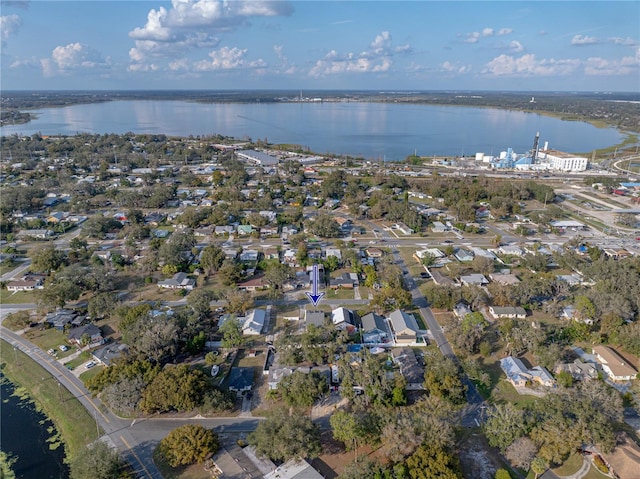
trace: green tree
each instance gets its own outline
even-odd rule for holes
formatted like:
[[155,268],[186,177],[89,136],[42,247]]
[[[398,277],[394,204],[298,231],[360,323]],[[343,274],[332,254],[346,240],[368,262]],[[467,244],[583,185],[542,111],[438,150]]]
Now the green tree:
[[177,467],[183,465],[200,464],[217,452],[219,445],[217,435],[211,430],[195,424],[188,424],[179,427],[173,430],[164,438],[160,441],[159,448],[160,453],[171,467]]
[[540,457],[535,457],[532,461],[530,466],[532,471],[535,473],[535,479],[536,479],[547,470],[548,466],[546,461]]
[[304,228],[313,234],[321,237],[328,238],[339,237],[339,225],[331,215],[325,214],[320,214],[314,219],[307,222]]
[[416,452],[407,458],[406,463],[409,475],[413,479],[463,479],[458,458],[447,450],[424,444],[417,449]]
[[322,374],[317,371],[312,371],[307,374],[297,371],[292,374],[282,379],[278,385],[278,390],[287,405],[297,407],[311,407],[320,397],[328,392],[328,384],[326,378]]
[[207,274],[211,274],[218,271],[224,262],[226,256],[223,250],[219,246],[213,245],[209,245],[203,249],[201,255],[200,260],[200,264]]
[[56,249],[53,243],[43,246],[39,246],[29,251],[28,255],[31,260],[31,270],[46,273],[56,270],[62,266],[66,259],[66,256],[64,252]]
[[222,334],[222,346],[225,348],[235,348],[240,347],[244,343],[244,339],[242,333],[240,322],[236,318],[232,317],[227,319],[219,329]]
[[510,474],[506,469],[502,469],[502,468],[497,470],[495,475],[494,478],[497,479],[512,479],[511,475]]
[[70,475],[71,479],[112,479],[120,477],[120,473],[123,465],[116,450],[113,449],[104,442],[98,441],[88,446],[79,453],[73,457],[70,463]]
[[256,453],[262,457],[267,457],[272,460],[284,462],[294,458],[310,458],[317,457],[322,450],[320,442],[320,433],[318,427],[305,415],[295,411],[290,414],[287,409],[274,409],[268,414],[265,420],[259,422],[257,427],[248,437],[248,442],[256,448]]
[[192,369],[185,365],[168,366],[161,370],[145,390],[140,403],[141,410],[150,413],[174,411],[190,411],[201,405],[208,383],[204,373],[198,369]]
[[330,423],[333,436],[335,439],[344,443],[347,450],[357,449],[357,441],[362,437],[362,427],[360,422],[354,413],[348,412],[344,410],[340,410],[333,413],[330,418]]
[[490,445],[499,448],[502,452],[517,439],[523,436],[527,432],[525,422],[524,412],[509,403],[504,404],[496,404],[496,406],[488,411],[488,418],[484,425],[484,431]]

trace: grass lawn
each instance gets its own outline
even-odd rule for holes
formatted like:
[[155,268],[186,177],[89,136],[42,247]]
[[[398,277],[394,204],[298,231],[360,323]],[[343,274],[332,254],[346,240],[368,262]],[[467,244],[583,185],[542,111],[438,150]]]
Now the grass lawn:
[[99,365],[98,365],[86,371],[79,376],[80,380],[84,383],[85,383],[90,379],[96,376],[103,368],[103,366]]
[[535,396],[527,395],[521,395],[516,391],[514,387],[505,380],[501,380],[492,391],[491,396],[491,402],[510,402],[518,407],[522,407],[529,406],[536,402],[537,398]]
[[45,351],[49,349],[54,349],[60,354],[57,346],[64,345],[68,345],[68,343],[65,334],[55,328],[51,328],[42,330],[39,328],[33,328],[25,333],[25,337]]
[[47,417],[53,421],[65,444],[67,455],[72,457],[85,447],[84,446],[96,439],[96,425],[93,418],[67,388],[60,387],[54,377],[37,363],[20,351],[13,351],[13,347],[2,340],[2,355],[1,360],[3,373],[10,380],[25,390]]
[[28,327],[29,324],[37,319],[35,316],[33,317],[30,316],[29,311],[16,311],[16,312],[8,314],[5,318],[2,324],[5,327],[13,331],[21,330]]
[[345,289],[340,288],[333,290],[328,290],[325,297],[328,299],[354,299],[354,291],[351,289]]
[[0,289],[0,304],[13,304],[36,303],[36,298],[34,292],[25,291],[11,292],[4,289]]
[[563,476],[568,476],[573,474],[578,471],[581,467],[583,463],[583,457],[579,454],[572,454],[563,464],[557,468],[554,468],[553,471],[556,475]]

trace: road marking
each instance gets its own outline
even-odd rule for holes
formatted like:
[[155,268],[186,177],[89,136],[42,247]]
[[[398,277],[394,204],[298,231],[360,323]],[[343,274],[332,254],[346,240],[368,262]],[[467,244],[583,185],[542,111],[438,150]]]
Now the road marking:
[[125,445],[133,455],[142,467],[146,473],[149,478],[153,479],[153,476],[149,471],[130,445],[122,435],[120,435],[120,438]]

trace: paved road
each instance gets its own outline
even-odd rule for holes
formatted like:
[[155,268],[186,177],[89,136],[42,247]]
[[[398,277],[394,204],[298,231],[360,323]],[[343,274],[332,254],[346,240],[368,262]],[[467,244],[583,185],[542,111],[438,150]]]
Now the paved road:
[[96,438],[100,437],[117,448],[132,467],[138,477],[146,479],[162,479],[162,475],[153,462],[153,452],[158,442],[169,432],[176,427],[185,424],[199,423],[206,427],[214,429],[219,432],[248,432],[254,430],[261,418],[250,417],[246,418],[237,417],[208,419],[200,417],[188,418],[173,418],[169,417],[133,420],[116,417],[98,398],[93,397],[78,378],[54,358],[21,336],[5,328],[0,326],[0,338],[8,342],[12,347],[20,350],[36,361],[44,368],[84,406],[97,423]]
[[[418,307],[425,321],[433,339],[444,356],[451,359],[459,365],[459,361],[430,308],[426,299],[419,289],[413,277],[407,272],[404,276],[405,283],[410,290],[414,304]],[[462,380],[467,389],[466,398],[468,403],[462,415],[461,420],[462,425],[466,427],[472,427],[477,426],[484,420],[483,413],[487,405],[477,390],[474,383],[463,373]],[[408,271],[404,261],[396,247],[391,249],[396,264],[400,267],[402,271]],[[381,230],[381,234],[383,238],[388,238],[389,236],[386,230]],[[373,223],[369,223],[370,227],[378,229]]]
[[31,263],[30,257],[25,259],[21,259],[15,260],[20,263],[17,267],[10,271],[4,274],[0,277],[0,281],[7,281],[14,278],[21,278],[26,270],[30,267]]

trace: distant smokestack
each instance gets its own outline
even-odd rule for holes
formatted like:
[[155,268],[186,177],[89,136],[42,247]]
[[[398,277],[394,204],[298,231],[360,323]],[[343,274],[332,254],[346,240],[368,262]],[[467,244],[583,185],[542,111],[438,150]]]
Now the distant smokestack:
[[539,142],[540,135],[539,132],[537,132],[534,141],[533,148],[531,154],[533,160],[535,160],[537,158]]
[[544,149],[545,151],[548,150],[548,141],[545,141],[544,145]]

